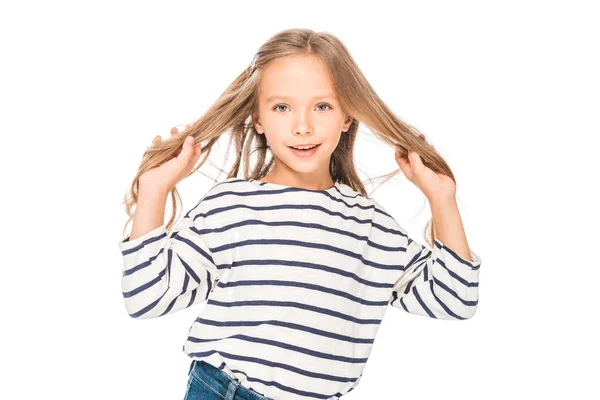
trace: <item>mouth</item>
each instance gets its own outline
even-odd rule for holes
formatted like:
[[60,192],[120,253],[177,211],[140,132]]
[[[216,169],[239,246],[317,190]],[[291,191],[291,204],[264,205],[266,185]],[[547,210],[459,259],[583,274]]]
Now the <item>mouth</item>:
[[317,150],[320,146],[322,144],[315,144],[317,145],[307,146],[300,146],[297,148],[290,146],[288,146],[295,155],[302,157],[307,157],[313,155]]

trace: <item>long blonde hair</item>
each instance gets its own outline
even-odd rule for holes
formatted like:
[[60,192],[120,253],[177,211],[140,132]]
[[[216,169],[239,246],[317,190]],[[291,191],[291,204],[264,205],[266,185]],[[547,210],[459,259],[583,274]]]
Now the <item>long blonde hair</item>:
[[[284,57],[302,54],[310,54],[319,58],[327,67],[342,109],[353,118],[350,128],[342,134],[337,147],[331,156],[330,171],[333,181],[344,183],[368,198],[363,182],[359,179],[354,162],[354,145],[360,122],[365,124],[376,136],[406,156],[409,150],[417,152],[421,157],[425,165],[434,171],[448,176],[455,181],[452,171],[444,160],[429,143],[419,137],[420,131],[394,115],[377,95],[364,76],[343,43],[335,36],[326,32],[315,32],[309,29],[288,29],[275,34],[260,47],[249,67],[242,71],[213,104],[198,120],[190,124],[181,132],[166,140],[155,142],[145,150],[138,170],[124,201],[128,217],[123,233],[133,217],[132,209],[137,203],[140,176],[150,169],[158,166],[178,155],[187,136],[194,136],[194,143],[202,143],[199,161],[189,174],[196,172],[207,161],[213,146],[223,134],[230,133],[227,155],[233,142],[235,149],[236,159],[225,179],[237,177],[243,162],[243,179],[260,179],[266,176],[274,165],[273,157],[267,160],[268,147],[265,136],[257,133],[252,123],[251,115],[258,107],[258,90],[263,69],[272,61]],[[177,212],[177,202],[182,200],[175,186],[170,192],[172,213],[166,227],[169,231],[175,220]],[[435,237],[434,224],[431,218],[424,230],[425,239],[432,248]],[[256,152],[258,160],[250,167],[250,155]],[[402,170],[398,169],[382,176],[389,179]]]

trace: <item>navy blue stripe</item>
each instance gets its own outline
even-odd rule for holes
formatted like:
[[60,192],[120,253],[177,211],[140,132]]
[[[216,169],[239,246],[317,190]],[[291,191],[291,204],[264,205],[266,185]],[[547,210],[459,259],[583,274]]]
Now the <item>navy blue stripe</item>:
[[319,285],[295,281],[271,280],[244,280],[242,281],[238,281],[225,283],[221,282],[217,285],[222,288],[244,286],[278,286],[299,287],[307,289],[331,294],[348,299],[359,304],[370,306],[378,306],[387,305],[388,301],[376,301],[368,300],[354,296],[347,292],[326,287]]
[[[218,269],[226,269],[232,266],[228,264],[216,265],[211,255],[209,254],[189,239],[178,236],[176,232],[173,237],[173,238],[188,245],[205,258],[209,262],[214,265]],[[152,262],[158,258],[163,252],[165,248],[161,248],[156,256],[151,257],[150,259],[136,266],[123,271],[122,277],[124,277],[129,275],[152,264]],[[194,270],[184,263],[188,270],[196,279],[197,275],[192,271]],[[170,265],[170,257],[167,267],[168,269]],[[137,250],[141,250],[142,247],[136,246],[140,248]],[[209,250],[214,253],[213,249]],[[195,281],[199,282],[199,278]],[[166,235],[160,235],[163,237]]]
[[361,253],[356,253],[330,245],[320,243],[306,242],[297,240],[285,239],[250,239],[242,241],[230,243],[219,247],[219,250],[234,248],[251,245],[286,245],[311,248],[315,248],[330,251],[335,253],[342,254],[361,261],[365,265],[380,269],[389,270],[404,270],[403,266],[399,264],[383,264],[368,260],[365,259]]
[[279,341],[241,334],[234,334],[227,337],[206,339],[207,338],[198,338],[193,336],[189,336],[188,340],[195,343],[202,343],[220,341],[231,339],[237,339],[254,343],[259,343],[292,351],[313,356],[313,357],[337,361],[354,364],[367,363],[367,357],[361,358],[356,358],[326,353],[309,349],[304,346],[298,346]]
[[476,270],[481,266],[475,265],[473,263],[463,259],[456,253],[453,250],[446,246],[441,244],[439,241],[435,240],[434,245],[438,248],[447,252],[457,261],[464,265],[469,266],[471,269]]
[[405,268],[406,269],[410,268],[412,265],[423,260],[429,259],[432,254],[432,251],[422,246],[420,247],[422,247],[420,252],[414,254],[412,259],[408,262]]
[[225,302],[209,299],[207,303],[217,306],[229,307],[252,306],[284,307],[289,307],[302,309],[322,314],[328,315],[360,324],[378,324],[382,321],[379,319],[364,319],[358,318],[339,312],[324,308],[297,302],[287,301],[263,300],[246,300],[229,302]]
[[132,274],[150,265],[163,253],[164,249],[165,248],[161,248],[158,253],[158,254],[149,258],[148,260],[143,262],[136,266],[123,271],[122,276],[124,277]]
[[[340,182],[336,182],[336,185],[332,188],[335,190],[342,196],[347,198],[351,198],[353,199],[358,197],[365,198],[365,196],[361,194],[363,193],[357,192],[354,196],[343,193],[342,193],[337,185],[342,183]],[[237,179],[230,181],[233,182],[256,182],[259,186],[264,187],[268,183],[264,182],[261,182],[257,180],[253,179],[249,179],[246,181],[245,179],[241,178],[237,178]],[[315,192],[319,193],[319,190]]]
[[140,310],[129,315],[134,318],[138,318],[154,308],[160,301],[164,296],[169,289],[168,287],[163,294],[156,300]]
[[247,260],[234,261],[232,267],[236,266],[257,265],[279,266],[283,265],[306,268],[315,269],[329,272],[350,278],[364,285],[373,287],[388,288],[393,287],[393,283],[381,282],[383,283],[377,282],[369,281],[358,276],[355,273],[322,264],[291,260],[267,259],[245,259]]
[[[173,308],[179,298],[179,296],[183,295],[185,293],[185,289],[183,290],[182,290],[180,294],[172,300],[168,307],[159,315],[162,316],[168,314]],[[192,294],[192,301],[195,296],[195,294],[196,290],[194,290]],[[188,304],[188,308],[189,306],[191,304]]]
[[415,298],[424,310],[429,316],[433,318],[437,318],[429,308],[428,308],[423,300],[419,294],[417,289],[417,285],[412,288],[412,294],[413,292]]
[[[194,303],[198,290],[198,288],[196,288],[192,290],[190,300],[186,306],[185,308],[189,307]],[[183,294],[183,293],[184,292],[180,293]]]
[[[271,196],[275,199],[277,194],[289,192],[306,192],[306,190],[298,188],[290,187],[291,188],[276,189],[272,190],[258,191],[255,190],[247,191],[225,190],[214,194],[208,195],[203,198],[203,201],[207,201],[220,198],[227,195],[231,195],[240,197],[255,196]],[[374,204],[370,205],[362,205],[359,203],[350,204],[342,199],[336,197],[325,191],[321,192],[315,192],[325,195],[334,201],[343,203],[348,208],[358,208],[364,210],[368,210],[372,209],[384,215],[389,216],[389,214],[375,206]],[[350,196],[345,196],[343,197],[354,198]]]
[[358,197],[363,198],[365,198],[365,196],[358,192],[357,191],[355,195],[348,195],[344,193],[341,192],[338,186],[337,185],[334,189],[342,196],[348,198],[354,199]]
[[[452,271],[447,268],[445,264],[440,258],[436,258],[434,262],[446,269],[446,270],[454,280],[468,287],[478,287],[478,282],[469,282],[464,279]],[[470,306],[476,305],[478,301],[468,301],[463,299],[453,290],[441,281],[434,277],[432,278],[438,286],[444,289],[464,304]],[[426,264],[425,268],[424,266],[422,277],[424,282],[429,280],[427,266],[430,264]],[[429,251],[428,255],[432,253]]]
[[436,263],[446,269],[446,270],[453,278],[461,283],[465,286],[470,287],[478,287],[478,282],[470,282],[466,280],[448,268],[442,259],[438,257],[435,261]]
[[469,306],[473,306],[477,305],[477,300],[473,301],[470,301],[462,299],[458,294],[444,283],[436,278],[434,276],[433,280],[437,286],[442,288],[445,290],[458,300],[465,305]]
[[179,232],[176,232],[178,233],[174,235],[174,239],[176,239],[184,243],[185,243],[191,247],[198,253],[202,255],[209,263],[214,265],[215,264],[211,255],[209,254],[190,239],[179,236]]
[[305,331],[316,335],[353,343],[367,344],[371,344],[374,342],[374,338],[357,338],[339,334],[307,326],[285,321],[273,320],[243,321],[220,321],[205,319],[207,318],[198,317],[195,322],[213,326],[256,326],[265,324],[283,327],[295,330]]
[[[131,248],[127,249],[121,251],[123,257],[129,254],[134,253],[141,249],[146,245],[162,239],[168,235],[166,234],[168,233],[164,232],[159,235],[152,237],[149,238],[143,241],[138,245]],[[129,240],[130,236],[123,241],[124,243],[129,242]]]
[[[167,259],[168,257],[167,266],[167,276],[168,278],[167,283],[167,287],[168,287],[172,286],[170,285],[171,279],[170,281],[171,275],[171,265],[173,252],[172,248],[169,248],[167,252]],[[181,261],[181,259],[178,254],[177,256]]]
[[[137,294],[147,289],[157,283],[161,281],[163,276],[165,275],[166,271],[170,271],[170,266],[172,258],[170,256],[171,252],[168,252],[169,255],[167,265],[167,269],[160,271],[157,277],[150,281],[128,292],[123,292],[123,297],[127,298]],[[186,270],[186,276],[188,275],[192,276],[196,283],[196,284],[200,284],[200,279],[188,264],[185,262],[177,255],[177,256]],[[169,278],[170,281],[170,275]],[[169,285],[166,286],[169,287]]]
[[132,290],[127,292],[122,292],[122,294],[124,298],[128,298],[133,296],[151,287],[162,280],[162,278],[165,274],[165,270],[162,270],[155,278],[148,282],[147,282]]
[[343,276],[348,277],[364,285],[374,287],[389,288],[393,287],[393,283],[381,282],[383,283],[377,282],[369,281],[358,276],[354,273],[326,265],[308,262],[291,260],[269,259],[245,259],[247,260],[234,261],[232,266],[259,265],[280,266],[282,265],[298,267],[314,269],[326,271]]
[[[191,276],[194,280],[196,285],[200,284],[201,280],[199,276],[196,274],[192,267],[190,267],[177,253],[177,256],[181,263],[184,267],[187,275]],[[169,267],[171,261],[169,258],[168,264]]]
[[400,298],[400,303],[403,308],[405,311],[410,313],[409,309],[408,308],[405,303],[403,298]]
[[[312,229],[316,229],[330,232],[345,236],[364,242],[371,247],[380,249],[386,251],[390,251],[394,252],[399,251],[405,251],[406,247],[393,247],[381,245],[370,240],[368,236],[361,236],[350,231],[335,228],[316,223],[303,222],[297,221],[263,221],[255,219],[248,219],[217,228],[208,228],[200,229],[193,227],[190,229],[199,235],[224,232],[243,226],[253,225],[270,226],[293,226]],[[220,247],[215,249],[211,249],[212,253],[224,250]]]
[[[157,277],[146,283],[128,292],[122,292],[123,298],[128,298],[138,294],[158,283],[162,281],[163,277],[167,271],[169,271],[168,282],[170,282],[170,267],[172,259],[171,254],[172,254],[169,250],[168,257],[167,268],[159,273]],[[187,290],[189,283],[190,275],[195,281],[195,285],[197,286],[201,284],[201,279],[185,261],[177,254],[176,254],[186,271],[184,279],[184,287],[179,296],[183,295]],[[156,301],[152,303],[152,307],[147,307],[143,309],[141,314],[135,313],[130,315],[142,315],[156,306],[168,291],[165,291]],[[167,314],[169,310],[173,307],[178,297],[176,297],[168,307],[166,311],[161,314],[161,316]],[[196,289],[194,289],[188,306],[192,305],[196,295]],[[209,279],[207,283],[207,296],[210,291],[212,286],[212,281]],[[207,273],[210,278],[210,273],[207,269]],[[167,285],[167,290],[171,286]]]
[[457,319],[462,320],[467,319],[464,317],[462,317],[453,312],[436,294],[434,288],[434,284],[433,280],[431,280],[429,285],[431,293],[440,306],[445,310],[446,314],[447,314]]
[[[222,207],[217,207],[211,208],[207,213],[198,213],[193,217],[194,221],[198,218],[207,218],[220,213],[239,208],[243,208],[258,211],[283,210],[296,210],[300,209],[304,210],[308,209],[318,211],[333,216],[339,217],[345,220],[351,220],[361,224],[369,224],[378,229],[387,232],[406,237],[407,235],[401,231],[375,223],[371,218],[364,219],[360,219],[354,216],[346,215],[340,212],[332,211],[322,206],[311,204],[281,204],[262,206],[255,206],[241,203],[243,204],[235,204]],[[254,192],[250,192],[252,195]],[[374,208],[370,206],[369,208]]]

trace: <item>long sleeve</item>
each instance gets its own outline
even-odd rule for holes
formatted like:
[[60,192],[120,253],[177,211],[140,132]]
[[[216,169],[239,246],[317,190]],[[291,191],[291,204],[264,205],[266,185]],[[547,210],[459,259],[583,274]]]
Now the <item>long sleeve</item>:
[[227,267],[215,264],[215,255],[208,241],[214,230],[206,221],[206,214],[201,200],[195,208],[192,216],[191,209],[173,228],[170,234],[163,225],[131,241],[129,233],[118,242],[123,258],[123,265],[121,287],[126,309],[129,315],[134,318],[144,319],[158,317],[181,310],[206,300]]
[[479,274],[481,259],[471,248],[470,253],[472,262],[463,258],[436,238],[432,250],[409,237],[406,232],[391,215],[387,214],[387,224],[392,226],[388,233],[396,238],[393,243],[397,243],[401,251],[399,257],[403,270],[393,287],[388,304],[409,313],[433,318],[451,320],[461,320],[470,318],[475,314],[478,303]]

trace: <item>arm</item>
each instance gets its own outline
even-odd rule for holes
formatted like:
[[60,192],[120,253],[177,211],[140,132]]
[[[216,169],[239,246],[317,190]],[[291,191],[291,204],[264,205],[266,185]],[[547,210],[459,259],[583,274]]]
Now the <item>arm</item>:
[[430,204],[436,237],[449,248],[454,250],[459,257],[469,261],[472,261],[466,236],[458,208],[455,198],[447,198],[449,199],[430,200]]
[[140,183],[139,190],[138,199],[133,219],[131,234],[128,239],[132,241],[164,224],[165,205],[168,197],[168,193],[161,190],[155,189],[151,186],[146,186]]
[[123,259],[123,267],[121,286],[127,312],[131,317],[143,319],[158,317],[181,310],[199,302],[205,301],[224,271],[224,267],[215,264],[213,251],[209,245],[210,236],[215,234],[207,221],[205,214],[207,209],[205,202],[201,200],[193,210],[188,211],[182,219],[176,223],[171,233],[167,232],[163,219],[166,198],[157,193],[144,192],[145,196],[140,198],[135,214],[131,235],[126,235],[118,243]]
[[[480,259],[468,246],[455,198],[456,184],[452,178],[442,173],[437,173],[425,165],[417,152],[410,151],[405,155],[396,150],[396,160],[406,178],[416,186],[429,199],[436,236],[433,248],[429,250],[407,236],[405,231],[394,221],[397,228],[397,233],[401,238],[398,243],[405,248],[401,259],[403,272],[394,284],[390,304],[411,313],[441,319],[467,319],[474,315],[478,302],[478,290]],[[420,134],[421,139],[425,140],[425,136]]]
[[[460,320],[471,318],[475,313],[478,302],[478,293],[480,257],[466,246],[469,256],[465,258],[466,239],[457,209],[451,205],[440,203],[432,203],[432,211],[436,229],[436,237],[432,250],[409,238],[406,231],[388,214],[391,223],[394,228],[391,234],[395,236],[400,248],[404,250],[399,257],[404,270],[394,284],[389,302],[392,306],[413,314],[441,319],[455,319]],[[461,250],[460,254],[455,250]]]

